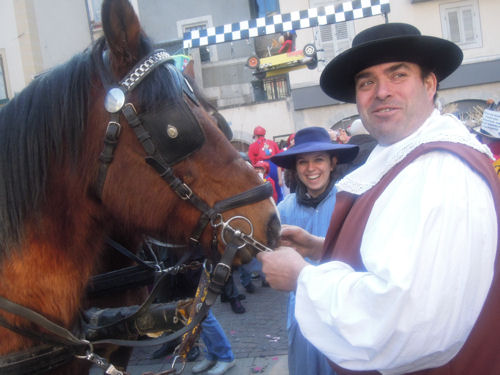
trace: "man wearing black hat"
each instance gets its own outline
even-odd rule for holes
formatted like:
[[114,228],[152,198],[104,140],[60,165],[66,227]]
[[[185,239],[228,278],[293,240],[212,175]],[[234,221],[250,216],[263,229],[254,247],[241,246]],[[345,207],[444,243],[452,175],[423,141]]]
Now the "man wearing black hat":
[[[326,239],[315,237],[298,228],[285,228],[282,232],[282,247],[273,253],[258,254],[268,281],[276,289],[296,290],[295,314],[303,335],[328,357],[338,374],[412,374],[417,375],[500,374],[500,265],[498,245],[500,202],[500,185],[491,164],[492,153],[474,138],[455,117],[440,114],[433,106],[437,83],[453,72],[463,60],[460,48],[447,40],[423,35],[411,25],[395,23],[376,26],[359,33],[353,41],[353,47],[334,58],[325,68],[320,81],[322,89],[333,98],[356,103],[363,124],[378,143],[366,163],[338,182],[336,204]],[[322,258],[325,262],[318,266],[308,265],[301,256]]]

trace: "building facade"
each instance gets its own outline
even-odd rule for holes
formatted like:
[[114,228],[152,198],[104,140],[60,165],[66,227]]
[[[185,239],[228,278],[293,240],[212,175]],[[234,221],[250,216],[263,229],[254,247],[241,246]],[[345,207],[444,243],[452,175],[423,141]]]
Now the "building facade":
[[[272,35],[190,49],[184,52],[191,54],[197,63],[197,79],[212,102],[217,105],[232,126],[237,141],[244,144],[250,143],[253,128],[257,125],[265,126],[269,135],[278,138],[308,126],[319,126],[330,127],[345,118],[357,115],[356,105],[337,102],[323,94],[318,84],[320,75],[327,62],[350,46],[355,34],[371,26],[385,22],[404,22],[414,24],[423,34],[445,38],[453,41],[461,47],[464,53],[464,62],[456,72],[440,84],[438,105],[443,106],[451,102],[469,99],[500,100],[500,44],[495,40],[500,28],[495,17],[500,13],[500,1],[493,0],[391,0],[388,14],[328,25],[297,30],[295,44],[298,49],[311,42],[318,48],[319,62],[317,68],[295,70],[284,75],[261,80],[257,79],[246,65],[247,58],[252,55],[263,57],[271,53],[279,34]],[[188,0],[174,8],[164,3],[164,10],[148,0],[139,0],[139,6],[146,31],[156,40],[169,42],[182,37],[183,32],[201,24],[205,27],[218,26],[249,19],[279,13],[283,14],[323,6],[341,4],[347,0],[282,0],[278,2],[259,0],[232,0],[230,6],[224,1],[211,0],[203,6],[197,6],[198,1]],[[167,19],[158,16],[169,13]],[[171,28],[176,25],[177,36]]]
[[[314,69],[301,69],[259,80],[247,66],[249,56],[263,57],[276,53],[279,43],[279,34],[275,34],[194,48],[183,49],[183,36],[185,32],[278,14],[284,14],[329,5],[338,5],[349,0],[183,0],[132,0],[145,31],[157,46],[166,49],[171,53],[186,53],[194,59],[196,80],[210,101],[216,105],[231,125],[237,147],[242,150],[252,141],[252,131],[257,124],[266,127],[269,137],[283,138],[289,134],[307,126],[331,127],[343,119],[357,115],[356,105],[337,102],[324,95],[318,85],[320,74],[329,60],[349,47],[355,34],[371,26],[385,22],[408,22],[419,28],[423,34],[446,38],[459,44],[465,53],[462,67],[440,84],[439,105],[467,99],[500,100],[500,44],[496,39],[500,29],[497,19],[500,12],[500,0],[390,0],[390,13],[328,25],[300,29],[296,31],[295,45],[298,50],[310,42],[317,47],[319,63]],[[0,105],[21,90],[38,74],[68,59],[73,55],[89,46],[100,34],[100,0],[0,0],[0,20],[3,31],[0,35]]]

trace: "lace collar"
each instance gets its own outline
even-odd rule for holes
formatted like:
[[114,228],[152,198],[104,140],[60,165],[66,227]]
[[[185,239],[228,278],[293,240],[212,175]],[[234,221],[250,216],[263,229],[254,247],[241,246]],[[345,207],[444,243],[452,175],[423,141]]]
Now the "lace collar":
[[443,141],[462,144],[475,149],[487,155],[494,160],[491,152],[486,145],[480,143],[458,119],[452,115],[441,115],[438,110],[434,110],[431,115],[417,131],[404,139],[394,144],[387,146],[383,146],[377,145],[372,152],[364,165],[361,166],[346,176],[337,183],[337,191],[346,191],[358,195],[362,194],[371,188],[396,164],[417,147],[422,144],[438,141]]

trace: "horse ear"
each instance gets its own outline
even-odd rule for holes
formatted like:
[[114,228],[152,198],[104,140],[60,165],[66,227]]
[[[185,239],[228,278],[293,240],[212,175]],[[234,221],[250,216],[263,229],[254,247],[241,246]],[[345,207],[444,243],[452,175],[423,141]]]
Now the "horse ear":
[[138,18],[132,6],[128,0],[104,0],[102,4],[102,9],[101,13],[103,32],[109,49],[111,68],[117,78],[122,78],[138,61],[140,57],[140,52],[141,28]]

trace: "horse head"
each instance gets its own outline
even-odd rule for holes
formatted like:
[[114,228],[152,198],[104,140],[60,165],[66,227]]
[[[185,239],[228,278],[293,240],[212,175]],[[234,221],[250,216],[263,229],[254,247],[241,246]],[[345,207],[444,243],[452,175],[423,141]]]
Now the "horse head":
[[[263,246],[273,247],[278,239],[279,225],[276,208],[260,178],[231,145],[224,132],[217,126],[218,114],[202,103],[188,82],[169,62],[168,53],[155,50],[143,32],[131,4],[126,0],[104,0],[102,10],[104,37],[87,50],[61,65],[41,75],[0,110],[0,221],[0,296],[34,310],[56,323],[69,328],[74,324],[85,289],[105,246],[105,238],[113,233],[127,233],[128,238],[147,235],[167,242],[186,243],[190,238],[206,249],[217,242],[216,251],[223,252],[225,243],[238,239],[239,256],[244,262]],[[0,327],[0,355],[32,346],[33,340]],[[30,326],[25,320],[0,311],[0,315],[15,327]]]
[[[218,203],[263,184],[252,168],[242,160],[227,138],[228,132],[221,131],[221,123],[226,123],[214,108],[209,108],[193,90],[192,85],[168,62],[169,56],[163,51],[153,51],[130,4],[124,0],[103,2],[102,15],[105,42],[94,54],[98,66],[102,62],[100,77],[103,87],[97,87],[92,106],[101,120],[97,127],[102,135],[106,133],[105,127],[120,125],[118,142],[104,178],[99,182],[101,191],[97,191],[105,216],[121,223],[125,227],[171,242],[179,243],[195,236],[208,249],[214,234],[210,229],[215,224],[231,220],[231,227],[253,236],[257,240],[269,246],[274,246],[279,230],[279,223],[275,208],[270,199],[252,199],[228,206],[226,212],[215,212]],[[119,108],[105,109],[109,102],[115,102],[112,92],[118,86]],[[230,234],[219,231],[220,252]],[[249,247],[240,251],[240,256],[247,261],[253,250]],[[203,204],[197,204],[181,195],[192,193]],[[200,215],[205,222],[205,227],[200,224]],[[95,122],[93,115],[88,122]],[[165,178],[165,173],[173,176]]]

